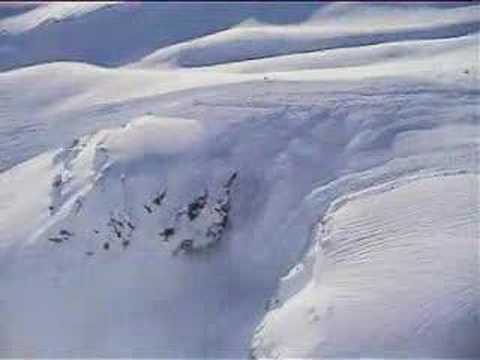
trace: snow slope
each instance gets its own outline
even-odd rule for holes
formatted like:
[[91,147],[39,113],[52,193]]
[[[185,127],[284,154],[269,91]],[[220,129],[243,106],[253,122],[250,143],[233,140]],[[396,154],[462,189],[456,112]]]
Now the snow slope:
[[[47,4],[0,21],[8,33],[2,39],[16,48],[14,57],[2,57],[0,79],[0,321],[0,357],[147,357],[174,358],[315,357],[478,357],[479,312],[478,251],[478,5],[449,7],[438,4],[362,6],[355,4],[335,4],[313,9],[308,5],[237,4],[230,10],[223,4],[162,4],[58,5],[54,13]],[[158,40],[147,29],[182,9],[185,16],[216,19],[194,28],[181,22]],[[91,36],[84,30],[104,22],[118,32],[120,19],[135,18],[135,27],[116,34],[110,48],[102,34],[84,49]],[[73,34],[72,47],[59,46],[51,40],[68,29]],[[265,25],[269,8],[279,17],[276,22],[299,25]],[[36,24],[39,14],[59,21]],[[142,30],[127,42],[121,37],[136,29]],[[315,52],[304,53],[306,44],[315,44]],[[278,45],[278,35],[291,42]],[[243,36],[248,46],[238,45]],[[97,66],[127,64],[111,68]]]
[[[283,304],[268,314],[254,342],[256,356],[273,357],[355,357],[361,354],[376,357],[407,357],[412,355],[430,357],[477,357],[479,353],[479,293],[478,232],[479,215],[478,196],[478,175],[462,175],[429,177],[398,186],[393,182],[369,193],[351,195],[342,205],[332,206],[320,222],[313,233],[316,244],[312,256],[315,260],[311,267],[311,277],[301,290],[280,300]],[[280,286],[284,293],[301,277],[297,274],[290,274]]]
[[339,49],[404,41],[422,40],[457,37],[478,32],[478,6],[453,9],[418,8],[415,12],[401,5],[386,8],[365,6],[361,7],[351,3],[335,3],[316,12],[314,17],[301,24],[279,26],[262,24],[250,23],[204,37],[159,50],[141,60],[137,67],[173,66],[192,67],[249,60],[295,53],[301,53],[324,50]]
[[52,2],[50,3],[40,4],[35,8],[30,11],[25,12],[13,17],[9,17],[2,22],[2,31],[10,33],[18,33],[28,31],[48,22],[56,22],[84,15],[90,12],[94,11],[110,4],[114,4],[116,2],[92,2],[84,4],[71,2],[58,3]]
[[42,62],[63,61],[77,61],[109,66],[125,65],[133,61],[137,61],[160,48],[178,43],[227,29],[249,19],[256,19],[262,22],[275,23],[297,23],[303,21],[322,5],[312,3],[294,4],[280,4],[273,6],[259,2],[247,4],[239,2],[209,3],[192,2],[187,5],[171,2],[153,4],[140,2],[90,3],[59,3],[51,2],[26,13],[0,19],[0,70],[6,70]]

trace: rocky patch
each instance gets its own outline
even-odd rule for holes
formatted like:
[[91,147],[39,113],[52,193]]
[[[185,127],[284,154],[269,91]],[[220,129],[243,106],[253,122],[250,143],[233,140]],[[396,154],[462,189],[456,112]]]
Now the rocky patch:
[[59,244],[69,240],[70,238],[74,236],[73,232],[70,231],[66,229],[62,229],[60,230],[59,230],[58,234],[50,237],[47,239],[51,242]]
[[[174,213],[170,220],[163,217],[161,211],[168,193],[165,189],[156,193],[149,202],[140,206],[149,214],[157,214],[167,226],[157,233],[173,255],[181,254],[188,255],[205,250],[213,246],[222,239],[228,226],[232,200],[231,197],[234,184],[238,173],[234,172],[223,185],[217,188],[205,188],[204,191]],[[108,251],[117,245],[126,251],[132,245],[137,228],[145,226],[146,219],[139,218],[133,221],[125,210],[115,211],[110,212],[105,228],[101,225],[89,230],[94,236],[94,240],[102,250]],[[53,235],[48,238],[49,241],[58,244],[65,242],[74,236],[74,232],[65,228],[59,230],[58,234]],[[52,187],[62,187],[62,176],[56,177]],[[93,256],[95,251],[87,249],[84,255]],[[147,223],[152,223],[155,219],[151,218]],[[78,215],[78,211],[74,211],[73,215]]]

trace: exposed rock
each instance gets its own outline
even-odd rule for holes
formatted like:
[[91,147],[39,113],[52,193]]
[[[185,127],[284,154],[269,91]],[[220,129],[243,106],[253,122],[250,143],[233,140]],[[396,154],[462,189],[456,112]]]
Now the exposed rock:
[[119,220],[118,221],[115,217],[111,216],[109,221],[108,225],[116,227],[124,228],[125,226],[123,222]]
[[60,235],[65,236],[69,236],[67,237],[73,236],[73,233],[65,229],[61,229],[59,233]]
[[255,354],[255,351],[252,347],[250,350],[249,348],[248,359],[251,360],[257,360],[257,358]]
[[191,221],[192,221],[199,216],[201,212],[204,208],[207,203],[208,196],[208,192],[209,191],[205,190],[204,194],[195,199],[193,202],[188,205],[187,214],[190,220]]
[[166,196],[166,190],[164,191],[153,199],[152,203],[158,206],[162,206],[161,205]]
[[225,225],[219,223],[215,223],[211,225],[207,230],[206,236],[209,238],[211,238],[213,243],[219,241],[221,238],[223,234],[224,228],[225,230]]
[[82,208],[83,207],[83,203],[81,199],[77,199],[75,202],[75,211],[74,209],[75,214],[78,214]]
[[[222,186],[223,194],[220,191],[219,198],[214,203],[210,203],[208,189],[205,190],[204,194],[194,199],[187,207],[177,213],[175,217],[175,230],[165,231],[159,234],[164,236],[164,240],[168,241],[170,237],[178,239],[186,238],[186,240],[176,241],[178,245],[174,252],[176,254],[181,251],[185,253],[199,252],[207,249],[213,246],[221,240],[224,235],[228,225],[231,206],[231,189],[237,176],[237,172],[234,172]],[[196,238],[194,242],[190,237],[200,233],[205,235]],[[182,216],[186,215],[187,219]]]
[[[214,194],[217,200],[210,196],[209,189],[206,188],[202,194],[198,196],[176,213],[174,220],[175,226],[167,226],[159,234],[164,242],[172,243],[173,255],[181,252],[187,254],[204,251],[221,240],[227,228],[231,203],[231,189],[237,177],[237,172],[233,172]],[[117,239],[124,250],[132,244],[133,233],[136,229],[137,225],[133,223],[128,215],[121,211],[112,210],[107,223],[112,232],[108,236],[108,241],[101,243],[101,247],[106,251],[110,249]],[[155,195],[151,202],[142,206],[149,214],[154,212],[156,208],[163,205],[167,192],[165,190]],[[53,236],[49,240],[56,243],[66,242],[75,232],[65,229],[60,229],[58,236]],[[98,235],[101,231],[97,228],[90,230]],[[93,256],[93,251],[88,251],[84,253],[89,256]]]
[[59,235],[48,238],[48,240],[52,242],[59,243],[69,240],[69,238],[73,236],[74,234],[70,231],[65,229],[61,229],[58,233],[58,234]]
[[145,210],[149,213],[152,213],[152,210],[150,206],[146,205],[144,205]]
[[121,228],[122,230],[124,228],[124,224],[120,221],[116,220],[115,218],[111,217],[108,223],[108,226],[110,226],[115,234],[117,238],[122,238],[122,233]]
[[181,242],[180,247],[181,249],[187,251],[192,249],[193,247],[193,239],[186,239]]
[[76,147],[80,144],[80,140],[77,138],[75,138],[72,142],[68,148],[68,149],[72,149]]
[[62,184],[62,177],[59,173],[58,175],[56,175],[52,182],[52,186],[55,188],[57,188],[61,186]]
[[179,252],[190,253],[197,249],[194,248],[194,240],[192,239],[183,239],[178,246],[173,250],[172,255],[176,256]]
[[173,236],[175,233],[175,229],[171,227],[164,229],[159,235],[164,237],[163,241],[168,241],[169,239],[169,237]]
[[236,172],[234,172],[227,181],[224,186],[224,187],[229,189],[233,184],[235,180],[237,177],[238,173]]

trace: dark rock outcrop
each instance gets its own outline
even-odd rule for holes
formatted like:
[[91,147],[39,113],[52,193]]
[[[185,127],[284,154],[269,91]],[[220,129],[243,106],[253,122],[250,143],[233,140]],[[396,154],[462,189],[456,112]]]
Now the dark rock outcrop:
[[196,198],[193,202],[189,204],[187,210],[187,214],[190,220],[191,221],[195,220],[200,214],[204,208],[207,203],[208,197],[208,192],[209,191],[205,190],[204,194]]

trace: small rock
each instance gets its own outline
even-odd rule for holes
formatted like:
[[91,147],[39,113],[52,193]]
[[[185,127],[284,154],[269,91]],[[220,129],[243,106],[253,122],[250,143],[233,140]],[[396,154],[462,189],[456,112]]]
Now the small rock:
[[193,240],[191,239],[186,239],[182,241],[180,245],[180,249],[187,251],[193,249]]
[[238,175],[237,172],[234,172],[230,177],[224,186],[226,188],[230,188],[233,184]]
[[191,203],[188,205],[187,214],[190,220],[191,221],[192,221],[197,217],[198,217],[203,209],[207,203],[208,196],[208,192],[206,189],[205,192],[202,196],[200,196]]
[[57,175],[54,179],[52,183],[52,186],[56,188],[60,187],[62,184],[62,179],[61,175]]
[[171,227],[164,229],[159,235],[164,237],[163,241],[168,241],[168,238],[174,235],[175,233],[175,229]]
[[70,143],[69,149],[71,149],[77,147],[79,145],[80,141],[78,138],[75,138],[71,144]]
[[74,235],[73,234],[73,233],[65,229],[61,229],[59,233],[60,235],[69,237]]
[[153,203],[158,206],[162,206],[161,205],[166,195],[166,191],[163,191],[163,192],[153,199]]

